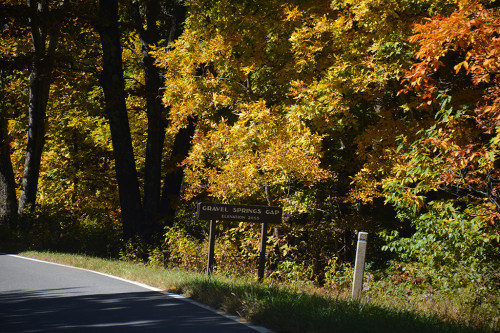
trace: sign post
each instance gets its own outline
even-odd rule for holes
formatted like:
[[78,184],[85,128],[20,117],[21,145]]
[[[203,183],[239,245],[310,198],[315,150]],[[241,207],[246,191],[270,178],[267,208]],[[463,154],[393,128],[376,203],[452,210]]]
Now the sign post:
[[207,268],[206,274],[208,275],[212,273],[214,262],[214,249],[215,237],[216,221],[228,221],[249,222],[262,223],[261,232],[261,244],[259,260],[258,276],[259,282],[264,278],[265,259],[265,255],[267,239],[267,223],[282,223],[282,207],[249,205],[233,205],[203,202],[198,204],[197,209],[197,218],[205,220],[210,220],[209,247],[208,253]]
[[214,245],[215,241],[216,225],[216,220],[212,220],[210,221],[209,242],[208,256],[206,274],[209,275],[211,274],[213,269],[214,263]]
[[261,226],[261,239],[260,250],[259,259],[258,276],[258,280],[261,282],[264,276],[265,262],[266,245],[267,241],[267,224],[265,221]]

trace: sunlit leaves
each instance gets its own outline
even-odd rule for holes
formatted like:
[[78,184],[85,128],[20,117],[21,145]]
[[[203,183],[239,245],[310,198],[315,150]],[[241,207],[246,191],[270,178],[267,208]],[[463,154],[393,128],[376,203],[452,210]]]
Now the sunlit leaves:
[[233,124],[228,124],[227,120],[213,125],[214,129],[205,135],[199,132],[195,138],[195,145],[192,153],[185,163],[187,170],[188,193],[192,196],[205,190],[212,196],[227,200],[250,197],[257,193],[263,194],[263,186],[283,185],[296,180],[311,184],[321,180],[328,176],[327,172],[321,170],[317,156],[320,142],[320,138],[312,134],[298,119],[288,118],[267,107],[263,101],[253,103],[243,104],[238,107],[239,119]]
[[462,1],[460,10],[456,11],[447,17],[436,17],[424,23],[415,26],[415,34],[410,40],[419,44],[420,48],[416,55],[421,61],[415,64],[405,77],[409,84],[407,90],[414,90],[421,91],[423,99],[428,99],[435,96],[438,88],[437,83],[429,74],[437,71],[444,66],[443,60],[446,55],[455,52],[461,55],[453,65],[456,74],[463,72],[471,76],[472,84],[489,83],[496,79],[500,60],[500,44],[498,33],[500,26],[498,15],[495,11],[486,9],[475,2]]
[[190,14],[187,27],[181,38],[168,49],[156,49],[157,64],[167,70],[163,100],[170,108],[170,133],[174,133],[181,127],[185,126],[190,118],[197,119],[198,130],[193,140],[193,150],[184,164],[186,171],[186,196],[192,197],[202,193],[227,201],[260,196],[260,201],[265,200],[264,188],[287,184],[294,181],[310,184],[326,178],[328,173],[320,168],[320,155],[321,137],[307,127],[305,114],[290,106],[296,102],[288,94],[291,81],[296,74],[289,40],[289,36],[293,33],[294,25],[284,20],[287,10],[278,2],[259,2],[245,1],[238,3],[223,1],[189,1]]

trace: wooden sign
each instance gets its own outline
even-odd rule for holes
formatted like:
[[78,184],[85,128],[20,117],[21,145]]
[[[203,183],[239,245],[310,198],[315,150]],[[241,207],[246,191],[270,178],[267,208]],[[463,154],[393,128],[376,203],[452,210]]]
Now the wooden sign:
[[249,205],[234,205],[202,202],[197,205],[197,218],[204,220],[233,221],[246,222],[269,223],[281,223],[283,212],[282,207]]
[[211,274],[215,262],[214,259],[215,234],[216,230],[216,221],[228,221],[251,222],[261,223],[261,245],[259,259],[258,278],[260,282],[264,278],[265,257],[267,237],[267,223],[281,223],[282,219],[283,211],[281,207],[269,206],[245,205],[234,205],[202,202],[197,205],[197,218],[204,220],[210,220],[209,243],[207,266],[207,275]]

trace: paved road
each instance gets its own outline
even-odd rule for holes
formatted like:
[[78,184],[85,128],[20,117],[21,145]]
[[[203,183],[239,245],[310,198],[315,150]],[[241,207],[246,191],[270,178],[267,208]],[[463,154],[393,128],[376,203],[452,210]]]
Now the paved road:
[[94,272],[34,260],[17,256],[0,254],[0,332],[69,332],[162,332],[177,333],[207,332],[228,333],[257,333],[257,330],[186,300],[157,290]]

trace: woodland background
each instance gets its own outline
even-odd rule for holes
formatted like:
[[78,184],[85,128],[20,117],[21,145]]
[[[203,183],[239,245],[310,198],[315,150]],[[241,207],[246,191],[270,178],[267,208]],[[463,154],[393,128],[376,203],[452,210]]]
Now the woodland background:
[[[499,1],[411,0],[265,0],[195,0],[101,1],[1,0],[0,7],[2,54],[0,61],[0,239],[6,244],[125,258],[159,265],[204,270],[208,224],[195,218],[196,203],[202,201],[283,206],[284,222],[269,229],[267,269],[270,278],[305,280],[320,286],[337,286],[347,283],[358,231],[369,231],[368,271],[391,283],[424,290],[474,290],[476,303],[498,300],[500,278],[499,263],[500,27]],[[260,225],[244,223],[220,223],[216,257],[219,274],[256,274]]]

